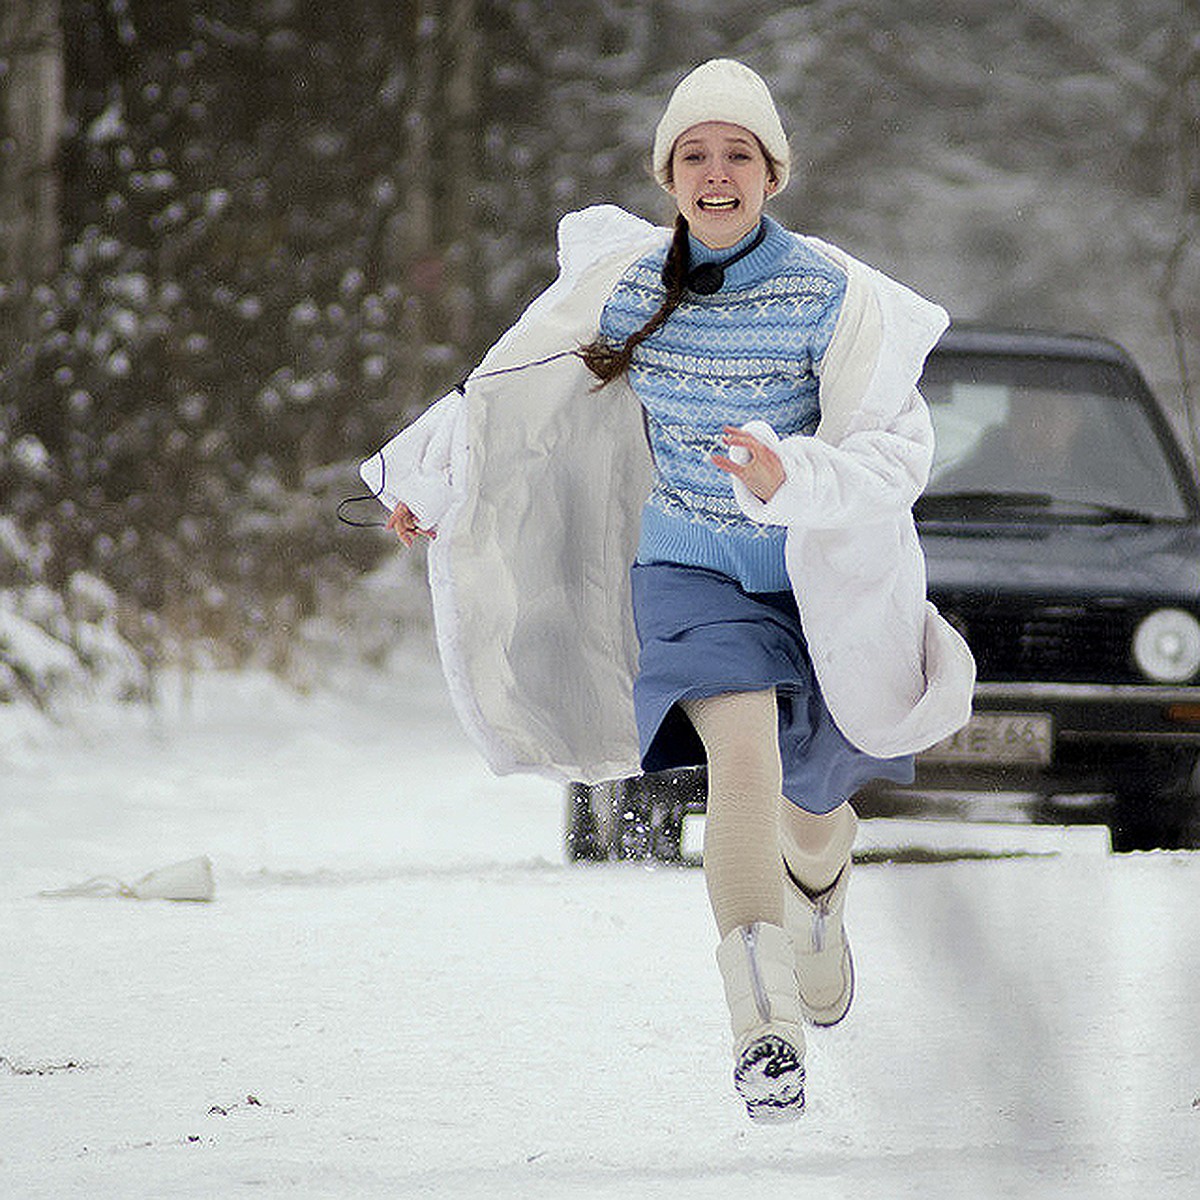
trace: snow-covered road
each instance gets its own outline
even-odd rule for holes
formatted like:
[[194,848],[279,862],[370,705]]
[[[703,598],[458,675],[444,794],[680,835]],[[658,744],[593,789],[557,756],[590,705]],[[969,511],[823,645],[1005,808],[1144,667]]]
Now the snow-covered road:
[[[1101,837],[1047,830],[912,829],[864,822],[864,844],[916,835],[1045,852],[995,860],[858,867],[850,904],[860,992],[846,1025],[809,1036],[809,1112],[796,1126],[752,1128],[730,1086],[727,1035],[702,876],[697,869],[563,863],[559,789],[540,780],[491,778],[457,730],[431,663],[417,651],[399,679],[365,678],[303,700],[260,676],[202,676],[187,707],[173,685],[155,717],[96,708],[84,726],[27,744],[9,735],[0,774],[0,1197],[117,1198],[233,1197],[676,1198],[1192,1197],[1200,1170],[1200,854],[1106,855]],[[130,881],[156,866],[206,853],[217,869],[214,904],[47,898],[37,893],[105,874]]]

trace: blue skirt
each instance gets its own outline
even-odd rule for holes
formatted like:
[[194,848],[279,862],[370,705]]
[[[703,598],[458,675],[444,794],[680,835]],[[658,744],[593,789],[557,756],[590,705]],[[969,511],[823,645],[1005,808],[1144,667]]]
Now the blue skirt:
[[704,747],[678,701],[734,692],[776,689],[784,795],[806,811],[829,813],[873,778],[909,783],[915,775],[912,756],[878,760],[853,746],[836,727],[819,690],[792,592],[747,593],[731,578],[708,569],[653,562],[632,567],[634,617],[641,648],[634,697],[643,770],[650,772],[704,764]]

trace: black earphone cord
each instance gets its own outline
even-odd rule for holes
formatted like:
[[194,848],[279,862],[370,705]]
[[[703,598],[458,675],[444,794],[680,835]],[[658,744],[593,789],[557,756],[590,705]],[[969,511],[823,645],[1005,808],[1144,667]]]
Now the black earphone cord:
[[[386,483],[386,461],[381,447],[371,458],[379,457],[381,474],[378,491],[345,498],[338,503],[336,510],[337,521],[354,528],[386,528],[386,521],[371,520],[367,521],[354,520],[344,515],[345,506],[371,501],[381,502]],[[537,360],[482,372],[472,372],[462,379],[453,389],[464,395],[467,384],[475,380],[504,375],[551,363],[565,357],[576,355],[576,350],[561,351]]]
[[[726,268],[746,257],[761,245],[767,234],[766,221],[761,221],[753,240],[739,251],[724,260],[705,262],[689,268],[686,280],[688,289],[700,295],[713,295],[723,286]],[[386,463],[381,449],[375,452],[380,459],[381,477],[378,491],[343,499],[336,508],[337,519],[342,523],[355,528],[383,528],[387,524],[383,521],[356,521],[344,515],[345,506],[370,501],[380,501],[386,482]],[[471,373],[456,386],[456,390],[464,394],[466,386],[470,381],[512,373],[547,364],[578,353],[573,350],[559,352],[530,362],[483,372]]]
[[[761,221],[753,240],[739,251],[724,260],[700,263],[688,270],[686,284],[689,289],[699,295],[713,295],[723,287],[726,268],[746,257],[761,245],[767,234],[766,221]],[[380,502],[386,482],[386,463],[381,449],[375,452],[380,459],[381,477],[378,491],[343,499],[337,506],[336,515],[339,522],[355,528],[386,528],[386,521],[356,521],[344,515],[345,506],[371,501]],[[465,395],[466,386],[470,381],[512,373],[547,364],[578,353],[573,350],[559,352],[527,363],[469,374],[454,389]]]

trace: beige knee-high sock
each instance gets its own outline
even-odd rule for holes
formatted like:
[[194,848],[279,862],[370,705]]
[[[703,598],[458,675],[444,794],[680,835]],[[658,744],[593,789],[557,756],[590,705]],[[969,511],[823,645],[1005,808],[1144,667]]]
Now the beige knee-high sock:
[[807,891],[814,894],[826,889],[833,884],[850,854],[857,830],[857,818],[850,803],[846,802],[827,814],[812,814],[786,799],[782,799],[780,809],[780,839],[784,858],[791,871]]
[[773,690],[728,694],[682,702],[706,749],[709,775],[708,805],[703,846],[706,885],[720,937],[738,927],[760,921],[782,926],[784,898],[779,836],[779,800],[782,781],[775,694]]

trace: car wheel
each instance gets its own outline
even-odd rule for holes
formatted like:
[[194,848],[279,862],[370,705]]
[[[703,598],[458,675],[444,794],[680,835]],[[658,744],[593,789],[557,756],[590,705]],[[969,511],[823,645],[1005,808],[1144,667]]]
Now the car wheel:
[[617,857],[624,859],[650,859],[667,862],[678,862],[682,856],[683,804],[679,789],[671,782],[652,776],[640,776],[625,781],[620,785],[619,796],[620,804],[616,825]]
[[566,799],[565,848],[568,861],[649,860],[679,863],[683,858],[683,827],[685,814],[695,802],[691,777],[681,780],[672,772],[661,776],[647,775],[597,784],[572,783],[568,785]]
[[565,839],[565,852],[568,861],[602,861],[610,856],[610,844],[606,831],[611,822],[612,784],[591,785],[579,782],[571,782],[566,787]]
[[1193,753],[1165,751],[1116,771],[1112,780],[1114,800],[1109,821],[1113,850],[1119,852],[1161,849],[1200,849],[1200,793],[1197,776],[1200,765]]

